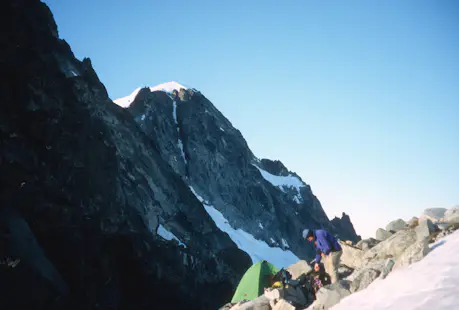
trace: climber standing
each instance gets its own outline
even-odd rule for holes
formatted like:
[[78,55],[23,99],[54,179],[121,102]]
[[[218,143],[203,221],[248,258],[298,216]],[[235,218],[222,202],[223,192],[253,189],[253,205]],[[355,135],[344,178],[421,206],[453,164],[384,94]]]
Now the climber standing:
[[315,260],[315,265],[319,264],[322,258],[324,259],[324,264],[325,270],[330,276],[331,283],[334,283],[338,281],[338,269],[340,260],[342,253],[342,249],[336,238],[327,231],[322,229],[312,230],[314,229],[304,229],[302,234],[303,238],[310,242],[314,242],[317,252]]

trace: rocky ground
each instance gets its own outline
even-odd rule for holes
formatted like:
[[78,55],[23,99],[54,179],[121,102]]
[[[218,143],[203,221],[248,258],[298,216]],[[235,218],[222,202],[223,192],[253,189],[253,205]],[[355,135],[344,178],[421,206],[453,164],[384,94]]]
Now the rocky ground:
[[[309,310],[324,310],[329,309],[340,302],[340,300],[354,293],[365,289],[374,281],[379,278],[383,279],[393,270],[407,266],[423,259],[431,250],[429,244],[433,243],[459,229],[459,205],[450,209],[426,209],[419,218],[415,217],[408,221],[400,219],[391,222],[383,229],[377,229],[375,238],[364,239],[354,245],[349,242],[342,241],[343,253],[341,258],[340,275],[341,280],[334,284],[326,286],[319,290],[315,302],[308,307]],[[227,305],[225,309],[238,310],[296,310],[293,306],[283,300],[283,293],[280,289],[278,293],[266,293],[253,301],[231,306]],[[310,268],[302,264],[303,268],[300,272],[309,272]],[[299,275],[297,270],[295,276]]]

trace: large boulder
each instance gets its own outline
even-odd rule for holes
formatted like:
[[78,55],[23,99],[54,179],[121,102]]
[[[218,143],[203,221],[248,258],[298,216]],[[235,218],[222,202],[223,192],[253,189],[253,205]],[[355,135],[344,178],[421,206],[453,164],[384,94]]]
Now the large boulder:
[[360,273],[352,282],[350,286],[350,291],[353,293],[364,289],[368,287],[372,282],[378,278],[381,273],[381,270],[369,268],[364,268]]
[[418,241],[422,241],[429,238],[431,233],[432,233],[436,231],[436,227],[432,222],[430,219],[424,219],[419,222],[419,224],[415,229]]
[[386,231],[394,231],[396,232],[404,229],[408,227],[408,225],[405,221],[401,219],[397,219],[389,223],[386,227]]
[[427,208],[429,209],[425,209],[420,217],[420,220],[430,219],[433,223],[439,222],[443,217],[444,219],[445,212],[448,210],[445,208]]
[[283,300],[279,300],[272,309],[275,310],[295,310],[296,308],[285,300],[281,299]]
[[233,310],[271,310],[270,299],[264,295],[261,295],[261,296],[253,300],[245,302],[240,302],[235,305],[230,309]]
[[447,210],[444,215],[444,222],[451,224],[459,223],[459,205]]
[[340,300],[347,296],[351,294],[350,289],[350,281],[342,280],[327,286],[323,287],[317,292],[316,296],[316,300],[313,305],[312,310],[325,310],[329,309],[340,302]]
[[428,245],[429,243],[427,238],[422,239],[422,240],[415,243],[408,247],[396,261],[395,263],[395,267],[398,267],[407,266],[418,261],[419,261],[425,257],[430,251],[430,249]]
[[366,251],[370,249],[379,243],[380,241],[373,238],[370,238],[359,241],[356,245],[356,247],[361,249],[362,251]]
[[363,257],[364,261],[376,260],[380,259],[393,258],[397,258],[410,246],[417,241],[415,230],[401,230],[390,237],[386,240],[380,243],[371,249],[365,252]]
[[388,260],[382,259],[378,260],[371,261],[363,267],[354,271],[354,272],[347,277],[345,279],[349,281],[355,281],[355,279],[359,278],[362,274],[366,272],[366,270],[371,269],[376,270],[382,272],[382,271],[386,265],[387,261]]
[[375,236],[376,240],[380,241],[384,241],[385,240],[393,235],[393,233],[385,230],[386,229],[379,228],[376,232]]
[[338,276],[340,279],[344,279],[351,275],[354,271],[354,269],[346,266],[344,265],[340,265],[338,269]]
[[306,274],[313,270],[312,269],[310,265],[305,261],[303,260],[301,260],[294,264],[293,264],[286,268],[287,271],[292,275],[292,279],[296,279],[302,275],[302,274]]
[[344,265],[350,268],[354,269],[362,267],[363,263],[362,257],[364,252],[360,249],[359,248],[348,245],[342,242],[340,242],[340,244],[342,248],[342,254],[340,260],[341,265]]

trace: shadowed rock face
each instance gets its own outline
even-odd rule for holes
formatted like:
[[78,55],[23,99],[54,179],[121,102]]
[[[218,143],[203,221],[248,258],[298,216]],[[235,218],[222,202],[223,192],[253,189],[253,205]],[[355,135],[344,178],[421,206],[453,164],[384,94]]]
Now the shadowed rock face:
[[[3,12],[0,57],[2,82],[0,86],[0,249],[2,257],[20,260],[14,267],[0,264],[0,309],[16,309],[20,306],[30,309],[147,309],[161,308],[214,309],[231,298],[233,289],[250,263],[248,255],[239,250],[226,234],[220,231],[181,178],[159,153],[160,148],[151,135],[146,136],[129,112],[113,104],[88,59],[77,61],[65,41],[59,39],[56,25],[47,6],[37,0],[8,0],[0,4]],[[187,246],[183,247],[156,234],[159,223],[174,234]]]

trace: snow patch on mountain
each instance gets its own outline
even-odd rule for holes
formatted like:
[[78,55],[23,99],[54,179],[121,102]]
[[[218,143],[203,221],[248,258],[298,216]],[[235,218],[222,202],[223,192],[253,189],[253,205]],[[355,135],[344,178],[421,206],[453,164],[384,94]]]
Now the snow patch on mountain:
[[186,245],[180,240],[171,232],[164,227],[164,226],[160,224],[158,227],[157,232],[157,234],[161,236],[163,238],[169,241],[174,240],[178,241],[179,245],[183,245],[186,249]]
[[[151,92],[157,91],[161,91],[165,92],[169,94],[173,92],[174,90],[179,91],[183,88],[184,89],[188,89],[188,87],[182,85],[174,81],[170,82],[168,82],[152,87],[149,88]],[[130,105],[134,100],[141,88],[140,87],[136,89],[129,95],[115,100],[114,99],[114,103],[124,108],[129,107]]]
[[300,188],[306,185],[297,177],[293,175],[284,176],[280,176],[274,175],[262,169],[257,166],[252,164],[252,165],[258,169],[265,180],[269,182],[274,186],[285,192],[285,188],[295,188],[298,193],[294,198],[295,202],[300,203],[302,198],[300,194]]
[[228,222],[222,213],[221,213],[212,206],[204,205],[206,210],[221,231],[226,232],[237,246],[251,257],[253,263],[265,260],[273,264],[278,268],[285,268],[297,262],[300,259],[290,251],[285,251],[279,248],[272,248],[265,242],[256,239],[250,234],[241,229],[234,229]]
[[[250,234],[241,229],[234,229],[228,222],[221,212],[220,212],[212,206],[205,203],[203,198],[198,194],[196,192],[192,186],[190,186],[190,190],[194,193],[198,200],[202,202],[205,209],[220,230],[227,233],[240,249],[248,254],[251,258],[253,263],[259,262],[261,260],[266,260],[273,264],[278,268],[287,267],[295,263],[300,259],[290,251],[285,251],[276,247],[274,248],[269,246],[266,242],[256,239]],[[271,242],[275,242],[271,237]],[[282,239],[287,245],[286,241]]]

